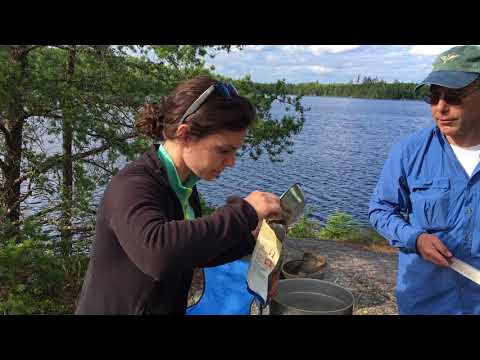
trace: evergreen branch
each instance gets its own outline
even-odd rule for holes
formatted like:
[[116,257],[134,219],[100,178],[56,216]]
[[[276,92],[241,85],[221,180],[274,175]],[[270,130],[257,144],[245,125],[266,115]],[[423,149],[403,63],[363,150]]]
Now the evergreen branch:
[[32,46],[31,46],[25,49],[24,52],[25,55],[32,51],[32,50],[36,50],[34,49],[45,47],[45,45],[34,45]]
[[103,170],[111,175],[115,174],[113,172],[102,165],[94,161],[86,159],[82,159],[80,160],[86,163],[90,164],[99,168]]
[[[74,160],[78,160],[83,159],[92,155],[95,155],[104,151],[112,147],[112,144],[106,144],[90,150],[89,150],[85,152],[73,155],[72,158]],[[119,137],[119,138],[115,140],[119,142],[134,138],[138,135],[136,131],[132,132],[131,132]],[[62,155],[57,157],[62,158]]]
[[[37,174],[46,172],[48,169],[58,167],[61,162],[63,155],[54,155],[47,158],[40,164],[30,171],[22,175],[14,181],[14,185],[15,184],[21,183],[27,179]],[[72,160],[75,161],[83,159],[96,154],[101,153],[107,150],[112,147],[112,143],[108,143],[98,147],[78,154],[72,155]],[[119,142],[134,138],[138,135],[136,131],[134,131],[121,136],[117,139],[115,139]]]

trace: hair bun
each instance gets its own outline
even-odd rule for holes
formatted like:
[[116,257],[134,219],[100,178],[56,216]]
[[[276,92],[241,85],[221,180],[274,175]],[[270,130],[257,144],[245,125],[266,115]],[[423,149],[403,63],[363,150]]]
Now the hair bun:
[[165,115],[165,109],[164,102],[163,100],[160,102],[155,102],[145,103],[143,107],[139,113],[136,121],[135,126],[139,132],[155,140],[163,140],[164,119]]

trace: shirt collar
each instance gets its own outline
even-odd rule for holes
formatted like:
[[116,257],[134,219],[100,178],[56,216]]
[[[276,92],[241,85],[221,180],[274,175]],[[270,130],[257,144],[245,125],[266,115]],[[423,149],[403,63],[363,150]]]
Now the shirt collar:
[[194,185],[201,179],[192,172],[184,183],[182,183],[174,163],[170,156],[161,143],[158,149],[158,156],[160,161],[162,162],[166,169],[169,183],[175,192],[180,201],[183,203],[188,200],[192,192]]

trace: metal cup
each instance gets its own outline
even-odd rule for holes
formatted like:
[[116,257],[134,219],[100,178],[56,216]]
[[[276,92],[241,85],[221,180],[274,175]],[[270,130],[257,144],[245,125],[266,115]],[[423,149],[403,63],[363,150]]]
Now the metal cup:
[[288,226],[292,224],[297,221],[304,211],[305,203],[304,195],[299,184],[295,184],[292,186],[280,196],[280,200],[283,211],[282,219],[285,223]]

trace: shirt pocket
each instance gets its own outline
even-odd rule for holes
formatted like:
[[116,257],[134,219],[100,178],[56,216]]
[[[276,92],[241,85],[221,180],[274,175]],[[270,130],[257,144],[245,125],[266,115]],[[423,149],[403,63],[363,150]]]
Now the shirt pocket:
[[449,217],[450,207],[450,180],[446,178],[436,179],[419,179],[412,182],[410,199],[412,208],[412,216],[418,224],[424,229],[428,231],[433,231],[446,230],[452,225]]

